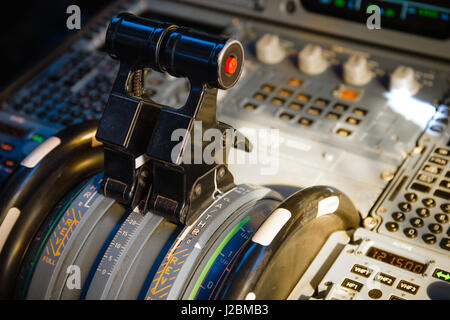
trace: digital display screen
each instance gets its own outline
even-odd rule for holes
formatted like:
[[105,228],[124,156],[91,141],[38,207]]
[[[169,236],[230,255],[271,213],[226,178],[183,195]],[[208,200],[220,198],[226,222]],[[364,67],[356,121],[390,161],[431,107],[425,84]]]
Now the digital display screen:
[[19,128],[14,127],[8,124],[1,122],[0,123],[0,133],[15,137],[22,138],[27,134],[27,131]]
[[400,268],[418,274],[424,273],[426,269],[426,265],[422,263],[391,253],[374,247],[370,247],[366,254],[366,256],[370,257],[377,260]]
[[380,25],[381,29],[385,28],[394,29],[440,39],[447,39],[450,35],[450,0],[444,0],[412,1],[394,0],[301,0],[305,9],[313,12],[342,18],[355,21],[360,22],[365,24],[372,13],[367,13],[368,6],[375,5],[380,8]]

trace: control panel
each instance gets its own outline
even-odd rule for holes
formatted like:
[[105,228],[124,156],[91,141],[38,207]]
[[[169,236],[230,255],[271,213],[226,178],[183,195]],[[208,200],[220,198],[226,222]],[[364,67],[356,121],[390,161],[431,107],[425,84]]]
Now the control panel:
[[[301,188],[316,185],[331,185],[347,194],[363,218],[363,226],[353,234],[330,238],[289,298],[294,299],[450,299],[450,131],[448,127],[450,80],[447,39],[421,38],[412,33],[400,38],[399,31],[383,30],[393,47],[378,46],[381,42],[379,35],[364,43],[359,24],[353,37],[335,37],[336,32],[315,25],[333,18],[303,7],[305,1],[276,1],[277,13],[270,17],[268,12],[275,7],[275,1],[203,1],[121,1],[89,27],[66,51],[9,95],[2,103],[0,114],[0,184],[4,181],[19,162],[43,141],[62,128],[101,117],[120,65],[108,55],[103,48],[106,29],[111,18],[123,11],[189,26],[238,39],[244,45],[245,63],[240,81],[231,90],[218,92],[217,118],[245,133],[255,129],[276,130],[278,141],[267,149],[258,143],[261,137],[247,135],[255,148],[250,154],[266,157],[275,154],[275,160],[259,164],[230,162],[229,167],[237,184],[249,183],[272,187],[280,185]],[[141,291],[114,280],[116,274],[150,288],[148,274],[155,274],[169,249],[163,244],[174,242],[180,230],[157,216],[144,217],[135,212],[125,212],[97,194],[85,201],[96,201],[106,218],[107,228],[97,234],[94,242],[102,251],[98,268],[85,279],[92,289],[77,293],[83,298],[121,298],[122,288],[136,298],[156,298],[155,291]],[[30,286],[28,297],[51,297],[74,298],[74,293],[65,289],[62,278],[51,279],[55,263],[64,272],[68,259],[60,262],[50,246],[60,238],[48,235],[47,246],[38,253],[49,258],[40,260],[33,282],[28,283],[30,275],[21,275],[24,288]],[[189,81],[146,69],[144,97],[165,105],[181,106],[186,102],[190,88]],[[168,297],[189,298],[213,296],[200,282],[185,288],[175,287],[167,291]],[[203,258],[189,260],[192,265],[224,270],[226,262]],[[238,219],[221,231],[225,236],[245,226],[253,233],[262,221],[258,225],[238,224]],[[135,265],[117,246],[122,244],[128,252],[144,252],[144,258]],[[161,247],[161,256],[151,255],[143,244],[151,238]],[[80,225],[74,234],[80,243],[88,237],[89,226]],[[57,227],[66,228],[64,213],[70,218],[70,211],[62,211],[52,218],[61,222]],[[311,24],[318,33],[296,29],[319,15]],[[86,206],[73,221],[84,216],[97,219]],[[343,21],[341,32],[353,30],[356,22]],[[95,258],[79,255],[80,263],[92,264]],[[89,192],[87,184],[80,187],[76,200]],[[414,39],[420,44],[420,49],[409,48]],[[117,233],[111,235],[105,231],[116,227]],[[300,23],[293,22],[298,16],[306,18]],[[396,50],[405,44],[409,52]],[[286,24],[277,23],[287,15]],[[244,241],[236,236],[236,246]],[[242,151],[236,150],[230,156],[237,156]],[[104,221],[93,220],[98,227]]]
[[383,236],[360,228],[353,236],[354,243],[347,244],[319,284],[317,294],[322,296],[326,299],[348,300],[357,299],[369,300],[374,299],[392,300],[431,299],[449,299],[450,266],[448,256],[431,253],[427,250],[410,245],[402,241]]

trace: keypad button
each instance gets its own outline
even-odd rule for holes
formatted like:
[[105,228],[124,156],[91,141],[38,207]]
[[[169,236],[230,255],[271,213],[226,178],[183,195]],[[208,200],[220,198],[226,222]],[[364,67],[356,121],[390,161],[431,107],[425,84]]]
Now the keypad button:
[[417,294],[418,291],[420,287],[418,285],[402,280],[401,280],[397,286],[397,290],[398,289],[411,294],[413,295]]
[[440,243],[440,247],[445,250],[450,251],[450,238],[443,238]]
[[371,269],[361,265],[356,264],[352,267],[351,272],[362,276],[366,278],[367,278],[372,274],[373,270]]
[[442,232],[442,226],[440,224],[434,223],[433,224],[429,224],[428,227],[430,231],[437,234]]
[[416,202],[418,198],[417,194],[415,193],[413,193],[409,192],[411,193],[406,193],[404,196],[407,201],[412,202]]
[[401,211],[406,212],[412,211],[411,210],[412,208],[410,203],[406,202],[403,202],[398,205],[398,206]]
[[431,156],[433,157],[430,157],[429,162],[439,165],[445,166],[447,164],[447,160],[443,158],[435,156]]
[[394,295],[393,295],[388,299],[391,300],[406,300],[404,299],[399,297]]
[[442,210],[446,213],[450,213],[450,203],[446,203],[444,204],[443,204],[440,206]]
[[426,198],[422,200],[422,202],[427,208],[431,208],[435,207],[436,203],[434,199],[430,198]]
[[421,228],[424,224],[423,220],[420,218],[413,218],[409,220],[411,221],[410,222],[412,226],[417,228]]
[[442,156],[448,156],[450,155],[450,151],[446,149],[442,148],[438,148],[435,150],[435,154],[436,153]]
[[379,273],[375,275],[374,280],[388,286],[392,286],[394,283],[396,279],[396,278],[390,275],[380,272]]
[[437,239],[435,235],[431,234],[424,234],[422,237],[423,241],[428,244],[432,244],[436,243]]
[[425,218],[429,216],[430,216],[430,211],[426,208],[418,208],[416,211],[416,212],[420,217]]
[[432,165],[426,165],[423,169],[424,171],[432,174],[436,174],[436,175],[441,173],[442,171],[442,169],[436,166]]
[[439,223],[440,223],[444,224],[448,222],[448,215],[443,213],[439,213],[441,214],[437,214],[434,216],[436,221]]
[[353,280],[346,278],[345,278],[341,285],[341,286],[358,292],[362,290],[363,284]]
[[418,234],[417,230],[413,228],[406,228],[403,230],[405,235],[409,238],[416,238]]
[[399,227],[398,223],[394,222],[387,222],[385,225],[386,229],[391,232],[394,232],[398,231]]
[[405,214],[402,212],[397,211],[399,212],[394,212],[392,215],[392,217],[395,221],[400,222],[404,221],[405,219]]

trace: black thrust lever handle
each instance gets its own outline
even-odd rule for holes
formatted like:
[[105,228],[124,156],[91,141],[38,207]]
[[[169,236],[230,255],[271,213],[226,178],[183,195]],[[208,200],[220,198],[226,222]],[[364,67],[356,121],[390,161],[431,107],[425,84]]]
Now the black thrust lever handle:
[[[105,173],[101,192],[134,209],[137,205],[143,211],[151,210],[173,222],[184,224],[194,220],[197,213],[208,205],[215,188],[226,190],[233,185],[233,178],[223,161],[215,164],[184,162],[187,152],[199,147],[203,150],[206,146],[205,142],[195,145],[191,138],[195,121],[202,121],[202,133],[209,129],[217,129],[224,134],[228,129],[237,134],[233,128],[216,120],[217,89],[229,89],[237,83],[243,67],[244,53],[239,41],[199,32],[172,24],[142,18],[124,12],[112,20],[106,34],[106,49],[111,57],[120,61],[120,68],[95,137],[104,144],[105,156]],[[187,77],[191,85],[190,94],[184,106],[178,109],[156,103],[143,95],[145,72],[148,68],[177,77]],[[182,148],[175,149],[181,140],[171,141],[172,133],[178,129],[186,129],[181,139]],[[221,181],[216,180],[219,168]],[[248,140],[244,139],[247,150],[249,145]]]

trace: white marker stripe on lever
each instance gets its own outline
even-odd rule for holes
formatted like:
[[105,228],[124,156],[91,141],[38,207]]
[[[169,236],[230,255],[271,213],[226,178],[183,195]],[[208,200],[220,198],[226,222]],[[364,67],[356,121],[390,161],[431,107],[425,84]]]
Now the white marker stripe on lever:
[[339,205],[339,197],[335,196],[331,196],[331,197],[326,198],[319,201],[318,206],[318,210],[317,217],[324,215],[333,213],[338,209]]
[[58,137],[52,136],[45,141],[37,147],[23,160],[22,159],[21,165],[29,168],[33,168],[48,154],[61,143],[61,141]]
[[269,245],[281,229],[291,217],[292,215],[290,211],[286,209],[282,208],[277,208],[261,226],[253,236],[252,241],[265,246]]
[[14,207],[10,209],[9,210],[3,222],[0,227],[0,254],[3,248],[3,247],[7,240],[9,235],[15,224],[20,214],[20,210]]

